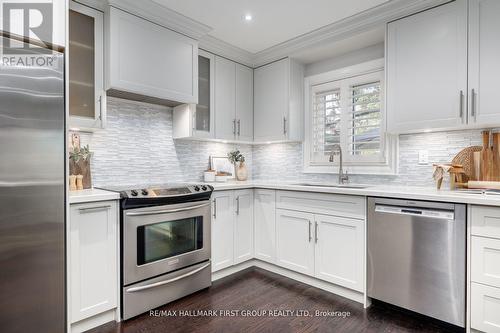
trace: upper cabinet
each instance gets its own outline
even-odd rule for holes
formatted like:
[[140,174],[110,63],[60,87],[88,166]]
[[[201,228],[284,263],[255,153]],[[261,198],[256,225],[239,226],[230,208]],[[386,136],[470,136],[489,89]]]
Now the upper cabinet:
[[456,127],[466,123],[467,63],[467,28],[466,5],[464,1],[459,0],[389,23],[387,29],[387,52],[386,56],[387,82],[386,90],[387,94],[386,106],[388,121],[388,131],[396,133]]
[[489,126],[496,126],[500,125],[500,109],[498,106],[498,79],[500,76],[500,19],[500,1],[496,0],[469,0],[469,123],[474,124],[480,127]]
[[387,82],[387,95],[386,106],[389,132],[396,133],[422,132],[428,130],[492,127],[500,125],[500,110],[495,104],[496,79],[500,74],[500,38],[496,32],[500,30],[500,2],[493,0],[459,0],[389,23],[387,27],[387,54],[386,58]]
[[303,66],[288,58],[286,58],[255,69],[254,74],[254,141],[258,142],[277,141],[298,141],[302,140],[303,127],[303,82],[304,78],[303,71]]
[[[107,18],[107,64],[106,88],[111,95],[125,96],[131,99],[160,102],[169,105],[177,105],[185,103],[198,103],[198,48],[197,41],[156,24],[111,6]],[[143,96],[154,98],[148,99]]]
[[69,123],[71,127],[85,128],[89,129],[103,127],[105,116],[105,96],[103,88],[104,75],[103,74],[103,13],[83,5],[71,1],[69,14]]
[[206,138],[211,139],[215,138],[215,96],[214,92],[215,78],[215,56],[212,54],[199,49],[198,62],[198,104],[185,104],[174,107],[173,112],[173,138],[197,138],[201,139]]
[[240,141],[253,141],[253,69],[252,69],[216,55],[215,64],[215,83],[216,139]]

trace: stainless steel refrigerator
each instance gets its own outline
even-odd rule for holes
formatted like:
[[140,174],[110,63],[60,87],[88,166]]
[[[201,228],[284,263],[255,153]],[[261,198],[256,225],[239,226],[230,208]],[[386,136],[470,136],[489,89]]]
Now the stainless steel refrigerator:
[[[64,55],[53,50],[50,54],[44,54],[44,50],[17,40],[0,37],[1,46],[0,79],[0,332],[62,332],[66,331],[65,276],[65,119],[64,96]],[[51,66],[43,65],[42,58],[52,58]]]

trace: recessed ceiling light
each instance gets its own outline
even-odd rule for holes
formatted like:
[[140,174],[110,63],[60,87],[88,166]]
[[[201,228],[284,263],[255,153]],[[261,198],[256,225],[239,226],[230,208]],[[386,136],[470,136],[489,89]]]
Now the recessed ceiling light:
[[253,18],[251,14],[246,14],[244,17],[245,21],[252,21]]

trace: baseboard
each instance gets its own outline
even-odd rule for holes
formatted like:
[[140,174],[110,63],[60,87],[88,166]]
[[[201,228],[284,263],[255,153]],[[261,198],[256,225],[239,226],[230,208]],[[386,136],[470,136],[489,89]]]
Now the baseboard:
[[116,314],[116,309],[112,309],[94,316],[79,321],[71,324],[70,329],[70,333],[81,333],[112,321],[118,321],[117,312]]
[[346,298],[364,304],[364,293],[356,291],[337,285],[302,274],[256,259],[252,259],[247,261],[227,268],[216,272],[212,273],[212,282],[231,275],[245,269],[252,267],[257,267],[289,278],[326,291]]

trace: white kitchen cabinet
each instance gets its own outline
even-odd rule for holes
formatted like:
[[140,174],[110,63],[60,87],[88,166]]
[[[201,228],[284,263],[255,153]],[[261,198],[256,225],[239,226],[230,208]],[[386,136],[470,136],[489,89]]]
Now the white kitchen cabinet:
[[276,263],[285,268],[308,275],[314,276],[314,255],[315,251],[314,234],[314,215],[309,213],[277,209],[276,214]]
[[199,49],[198,54],[198,104],[183,104],[173,108],[173,139],[188,138],[204,138],[211,139],[215,138],[215,55]]
[[388,131],[393,133],[416,132],[434,129],[456,128],[465,125],[467,121],[467,4],[465,0],[459,0],[391,22],[387,26],[386,79],[386,107]]
[[363,265],[364,263],[364,221],[356,219],[333,216],[321,215],[315,215],[315,236],[316,240],[315,255],[315,276],[320,279],[361,292],[363,291],[364,273]]
[[214,192],[212,195],[213,206],[212,207],[212,237],[211,241],[212,247],[212,272],[234,265],[234,196],[232,191],[222,191],[220,192]]
[[255,189],[254,208],[255,238],[255,258],[271,263],[276,263],[276,216],[275,212],[276,206],[276,191],[264,189]]
[[91,203],[71,204],[70,211],[68,251],[69,255],[68,261],[69,271],[68,281],[69,285],[69,304],[70,310],[69,319],[72,324],[113,309],[117,307],[119,290],[118,281],[118,242],[119,232],[118,201],[104,201]]
[[236,90],[236,105],[235,109],[236,115],[236,139],[240,141],[250,142],[253,141],[253,133],[254,129],[253,125],[253,69],[247,67],[236,63],[236,81],[235,86]]
[[477,330],[489,333],[500,333],[500,288],[495,288],[477,283],[472,283],[471,288],[471,328]]
[[254,257],[254,215],[253,204],[254,198],[252,189],[234,191],[234,209],[235,213],[234,222],[234,265],[251,259]]
[[496,0],[469,0],[469,110],[469,123],[479,126],[486,126],[490,127],[500,125],[500,109],[498,106],[498,79],[500,75],[500,37],[499,33],[500,29],[500,1]]
[[69,21],[69,95],[69,124],[72,128],[89,129],[104,127],[106,115],[106,96],[104,90],[104,30],[103,26],[104,14],[99,11],[75,2],[71,1],[68,15]]
[[490,238],[473,236],[471,242],[472,246],[471,251],[471,277],[472,281],[500,288],[500,239],[496,239]]
[[111,6],[107,16],[106,32],[107,48],[106,69],[107,67],[106,86],[108,94],[123,96],[133,99],[142,99],[138,96],[146,96],[165,101],[169,101],[173,105],[185,103],[198,103],[198,45],[197,41],[134,15]]
[[216,138],[226,140],[251,142],[253,139],[253,69],[247,67],[221,57],[215,56],[215,120]]
[[215,103],[216,117],[215,121],[216,135],[216,139],[234,140],[236,133],[236,120],[235,116],[236,90],[235,80],[236,72],[236,64],[228,59],[216,56],[215,59]]
[[294,61],[289,58],[286,58],[258,68],[254,70],[254,141],[258,142],[277,141],[298,141],[302,140],[303,126],[303,83],[304,77],[303,70],[303,66]]

